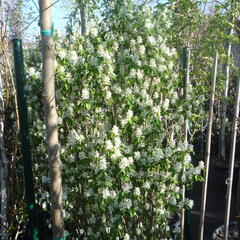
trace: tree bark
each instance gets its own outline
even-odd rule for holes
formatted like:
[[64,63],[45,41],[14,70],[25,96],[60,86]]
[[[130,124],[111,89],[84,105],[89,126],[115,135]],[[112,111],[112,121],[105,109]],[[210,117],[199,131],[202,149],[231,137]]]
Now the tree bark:
[[[226,139],[225,141],[226,135],[226,119],[227,101],[228,94],[230,75],[230,68],[229,64],[231,53],[232,46],[231,42],[229,42],[227,48],[227,61],[228,61],[224,66],[224,72],[226,80],[225,83],[224,89],[222,94],[223,100],[222,99],[221,114],[221,118],[220,137],[220,160],[226,161]],[[230,35],[234,34],[233,33],[233,27],[230,31]]]
[[64,238],[64,224],[63,217],[62,194],[62,187],[61,166],[58,137],[57,122],[57,116],[55,98],[55,90],[54,63],[55,59],[54,52],[53,33],[51,31],[52,26],[51,13],[51,0],[39,0],[40,14],[40,23],[42,39],[42,59],[43,65],[42,74],[44,85],[44,94],[43,92],[44,104],[45,118],[47,141],[49,164],[50,171],[51,193],[51,199],[52,219],[54,238]]
[[86,29],[87,31],[86,26],[86,7],[84,3],[82,3],[82,0],[80,2],[80,7],[81,23],[81,32],[84,37],[86,34]]
[[[0,210],[0,214],[1,218],[0,219],[1,226],[0,227],[0,235],[2,238],[4,240],[8,239],[7,228],[7,206],[8,202],[7,193],[7,185],[8,169],[8,165],[4,140],[4,100],[4,81],[3,77],[4,77],[1,73],[0,76],[0,154],[0,185],[1,197]],[[4,0],[0,0],[0,20],[2,25],[0,29],[1,33],[1,39],[5,35],[4,28],[5,11],[4,7],[5,3]],[[2,56],[1,59],[3,63],[3,54],[0,54]]]
[[0,160],[0,179],[1,199],[1,203],[0,207],[1,211],[0,213],[1,219],[0,236],[1,236],[3,240],[7,239],[7,231],[6,233],[7,227],[7,206],[8,202],[7,195],[7,182],[8,170],[6,153],[4,141],[4,104],[3,89],[4,91],[3,79],[1,75],[0,76],[0,153],[1,151]]

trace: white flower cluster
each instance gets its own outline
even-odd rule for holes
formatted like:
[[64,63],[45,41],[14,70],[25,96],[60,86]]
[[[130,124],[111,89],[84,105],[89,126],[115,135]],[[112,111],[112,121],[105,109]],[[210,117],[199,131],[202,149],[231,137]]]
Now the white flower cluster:
[[129,166],[133,164],[133,162],[134,162],[132,157],[124,157],[120,160],[119,167],[120,169],[124,169]]
[[[119,1],[113,0],[105,2],[119,8],[119,16],[104,14],[106,20],[98,26],[90,28],[89,33],[84,38],[77,35],[72,36],[73,41],[61,39],[57,46],[57,52],[56,80],[58,114],[60,118],[59,124],[61,148],[61,158],[63,162],[64,192],[66,216],[70,222],[72,215],[82,224],[78,228],[82,239],[114,239],[118,240],[145,239],[145,233],[151,219],[158,223],[153,225],[150,230],[153,239],[158,239],[160,229],[163,239],[168,239],[169,228],[168,224],[169,220],[175,211],[180,211],[181,206],[193,207],[193,203],[190,199],[181,204],[181,188],[182,180],[186,183],[194,180],[194,176],[201,174],[204,165],[201,161],[198,166],[194,167],[191,162],[192,146],[183,140],[183,124],[186,117],[191,115],[191,110],[180,96],[182,87],[176,70],[177,58],[175,51],[168,44],[168,33],[158,26],[164,26],[161,14],[153,16],[153,10],[147,6],[141,7],[137,5],[127,12],[125,7],[128,1]],[[34,154],[34,159],[40,159],[43,166],[39,164],[35,166],[39,174],[36,180],[47,184],[46,164],[43,160],[47,154],[44,142],[44,130],[41,115],[42,110],[37,98],[31,98],[31,136],[38,145]],[[38,92],[40,88],[39,81],[29,81],[36,78],[37,67],[28,69],[29,80],[28,85],[30,92]],[[84,204],[76,211],[76,199],[81,199]],[[182,178],[182,171],[185,166],[186,171]],[[124,25],[119,19],[125,19]],[[108,6],[105,11],[110,11]],[[42,198],[42,203],[47,201]]]

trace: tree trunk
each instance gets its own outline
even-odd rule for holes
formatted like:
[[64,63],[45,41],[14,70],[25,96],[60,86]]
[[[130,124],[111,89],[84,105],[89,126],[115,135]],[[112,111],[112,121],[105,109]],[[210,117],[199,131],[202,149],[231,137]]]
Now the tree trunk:
[[50,171],[51,189],[51,199],[52,219],[54,238],[64,238],[64,224],[63,217],[62,194],[62,187],[61,166],[58,137],[57,122],[57,116],[55,98],[55,93],[54,60],[55,62],[53,39],[52,25],[51,14],[51,0],[39,0],[40,12],[40,23],[42,39],[42,51],[43,73],[44,91],[43,95],[44,101],[45,121],[46,127],[47,141],[49,164]]
[[81,23],[81,32],[84,37],[86,34],[86,10],[85,12],[86,8],[86,7],[84,3],[83,4],[81,0],[80,3],[80,7]]
[[[8,166],[5,147],[4,140],[4,93],[3,95],[4,89],[4,81],[3,77],[4,77],[1,73],[0,76],[0,153],[1,151],[0,158],[0,189],[1,193],[0,214],[1,218],[0,223],[1,223],[0,230],[0,235],[3,240],[9,239],[6,231],[7,229],[7,206],[8,202],[7,193],[7,184],[8,170]],[[4,7],[5,3],[4,0],[0,0],[0,19],[4,24],[5,13],[4,15],[5,11]],[[4,26],[2,26],[0,30],[3,35],[5,35],[4,30]],[[2,56],[1,58],[1,62],[3,62],[3,54],[0,54]],[[0,37],[3,39],[3,36]]]
[[0,149],[1,153],[0,158],[0,171],[1,199],[1,206],[0,204],[1,213],[0,211],[1,219],[0,236],[1,236],[3,240],[7,239],[7,231],[6,233],[7,227],[7,206],[8,202],[7,195],[7,182],[8,170],[6,154],[5,146],[4,141],[4,102],[3,91],[4,87],[3,80],[2,76],[0,74]]
[[[231,54],[231,50],[232,46],[231,42],[229,42],[227,48],[227,61],[229,61],[225,64],[224,69],[225,79],[226,77],[225,86],[222,94],[223,100],[222,99],[221,114],[221,118],[220,137],[220,160],[226,161],[226,119],[227,101],[229,85],[230,75],[230,68],[229,63]],[[234,34],[233,33],[233,27],[230,32],[230,35]]]

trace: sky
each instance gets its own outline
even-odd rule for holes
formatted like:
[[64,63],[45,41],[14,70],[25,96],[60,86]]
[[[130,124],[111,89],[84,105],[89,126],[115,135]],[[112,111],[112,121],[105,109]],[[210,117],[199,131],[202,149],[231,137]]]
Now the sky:
[[[70,13],[70,8],[71,6],[70,1],[66,0],[60,0],[53,6],[52,11],[52,19],[54,23],[54,29],[59,31],[60,33],[64,33],[64,29],[66,25],[67,21],[67,18]],[[27,5],[24,11],[24,16],[26,16],[26,22],[28,22],[29,23],[39,15],[38,10],[38,0],[28,0],[26,5]],[[40,29],[38,25],[39,18],[31,24],[24,32],[24,36],[25,40],[29,40],[30,41],[34,39],[35,37],[39,35]],[[52,0],[53,3],[57,1]]]

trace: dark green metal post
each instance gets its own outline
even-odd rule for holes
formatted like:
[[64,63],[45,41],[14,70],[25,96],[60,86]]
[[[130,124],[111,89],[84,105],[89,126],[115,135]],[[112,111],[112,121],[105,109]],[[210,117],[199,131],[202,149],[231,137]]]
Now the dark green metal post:
[[[188,98],[189,90],[188,90],[190,82],[190,48],[186,47],[184,48],[183,49],[183,62],[184,82],[184,97],[187,101]],[[190,235],[191,227],[191,222],[190,217],[191,219],[191,214],[190,209],[186,208],[184,212],[184,218],[183,222],[184,224],[183,230],[184,234],[182,235],[182,239],[185,240],[190,240],[191,238],[191,233]],[[185,123],[184,130],[185,141],[188,142],[188,136],[190,129],[190,123],[188,119],[185,119]],[[186,190],[184,185],[184,195]],[[182,171],[185,171],[185,167],[184,170]],[[184,197],[185,199],[185,194]]]
[[25,89],[25,82],[24,69],[23,56],[22,43],[21,39],[14,38],[12,41],[13,45],[14,55],[15,73],[16,81],[17,97],[19,114],[20,130],[21,151],[22,153],[24,171],[25,185],[26,197],[27,205],[27,209],[29,216],[29,221],[31,233],[34,240],[38,240],[38,232],[36,214],[36,210],[34,190],[33,177],[31,156],[30,147],[29,133],[28,124],[28,119],[27,106],[25,92],[24,87]]
[[191,240],[191,213],[190,209],[186,209],[185,212],[185,220],[184,235],[184,240]]

